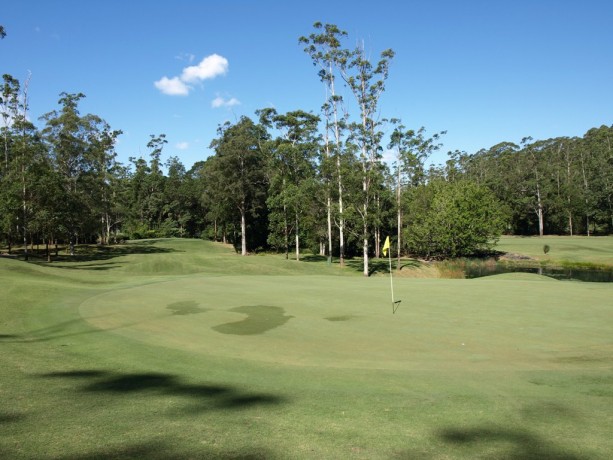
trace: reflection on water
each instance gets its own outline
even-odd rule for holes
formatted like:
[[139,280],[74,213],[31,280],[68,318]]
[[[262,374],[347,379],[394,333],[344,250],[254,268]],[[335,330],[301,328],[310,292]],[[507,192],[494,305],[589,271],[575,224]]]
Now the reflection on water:
[[613,270],[594,270],[571,268],[558,269],[543,267],[526,267],[512,266],[496,263],[498,264],[472,264],[466,267],[465,272],[466,278],[475,278],[498,274],[519,272],[522,273],[532,273],[547,276],[559,280],[569,280],[591,282],[613,282]]

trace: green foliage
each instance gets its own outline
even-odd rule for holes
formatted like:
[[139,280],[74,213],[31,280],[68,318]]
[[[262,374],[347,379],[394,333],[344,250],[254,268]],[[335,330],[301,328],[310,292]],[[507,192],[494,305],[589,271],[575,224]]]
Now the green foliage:
[[562,137],[535,141],[526,137],[519,146],[509,142],[502,142],[488,149],[483,149],[471,155],[455,151],[446,167],[451,176],[467,178],[490,188],[502,202],[506,204],[511,212],[510,233],[527,235],[539,234],[542,229],[544,234],[613,234],[613,159],[611,147],[613,138],[613,125],[590,129],[582,138]]
[[408,225],[405,232],[405,239],[410,253],[427,258],[462,257],[476,254],[491,250],[505,227],[506,222],[502,205],[488,189],[469,181],[448,182],[436,181],[414,188],[406,203],[407,209]]

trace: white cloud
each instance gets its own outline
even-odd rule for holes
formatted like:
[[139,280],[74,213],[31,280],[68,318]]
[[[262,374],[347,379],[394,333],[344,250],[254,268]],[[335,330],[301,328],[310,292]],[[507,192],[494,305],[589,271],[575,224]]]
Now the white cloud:
[[232,107],[238,105],[240,105],[240,101],[237,99],[233,97],[229,99],[225,99],[221,96],[217,96],[211,103],[211,107],[215,108],[226,107]]
[[183,96],[188,94],[190,88],[182,81],[177,77],[169,78],[165,76],[159,80],[154,83],[155,87],[160,90],[163,94],[172,95],[179,95]]
[[[192,88],[189,84],[194,83],[224,75],[228,72],[228,60],[222,56],[216,54],[212,54],[201,61],[198,65],[185,67],[180,76],[169,78],[165,76],[161,79],[153,83],[162,93],[169,95],[187,95]],[[190,59],[194,57],[189,56]]]
[[194,60],[196,56],[190,53],[181,53],[175,57],[178,60],[183,61],[187,61],[191,64]]
[[184,68],[180,78],[183,81],[187,83],[193,83],[195,82],[214,78],[220,75],[225,75],[228,70],[228,60],[225,58],[217,54],[213,54],[205,58],[197,65]]
[[174,146],[178,149],[181,150],[185,150],[189,148],[189,143],[184,141],[183,142],[179,142]]

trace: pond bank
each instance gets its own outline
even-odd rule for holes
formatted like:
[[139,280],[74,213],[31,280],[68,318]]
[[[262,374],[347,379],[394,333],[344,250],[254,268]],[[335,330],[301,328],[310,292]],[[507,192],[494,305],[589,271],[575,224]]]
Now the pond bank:
[[553,263],[515,254],[507,254],[498,258],[493,257],[485,259],[459,259],[440,262],[436,264],[443,278],[476,278],[498,274],[519,272],[520,273],[532,273],[547,276],[559,280],[594,282],[613,282],[613,267],[598,264],[582,263],[559,262]]

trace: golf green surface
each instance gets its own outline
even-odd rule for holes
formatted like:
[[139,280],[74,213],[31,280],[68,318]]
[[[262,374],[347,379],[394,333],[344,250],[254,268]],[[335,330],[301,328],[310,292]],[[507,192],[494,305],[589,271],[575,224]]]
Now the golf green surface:
[[[88,299],[80,305],[80,314],[97,328],[151,345],[159,345],[204,354],[287,365],[321,366],[343,368],[410,370],[559,369],[560,362],[587,359],[591,361],[613,355],[609,327],[600,327],[611,319],[610,301],[611,289],[606,286],[564,284],[539,277],[528,277],[528,281],[484,279],[478,280],[396,280],[395,296],[402,301],[396,313],[392,313],[389,281],[382,277],[369,280],[312,276],[306,281],[299,277],[254,276],[248,277],[231,276],[209,277],[198,275],[155,284],[108,292]],[[590,317],[579,307],[587,295],[590,299]]]
[[[393,314],[388,274],[364,278],[357,269],[330,266],[316,257],[299,263],[276,255],[240,257],[227,247],[197,240],[157,240],[130,243],[126,246],[48,263],[0,259],[0,281],[5,289],[0,308],[0,459],[170,458],[295,459],[611,459],[613,449],[613,283],[563,282],[532,274],[508,274],[470,280],[394,278],[394,299],[402,301]],[[581,240],[583,258],[590,242]]]

